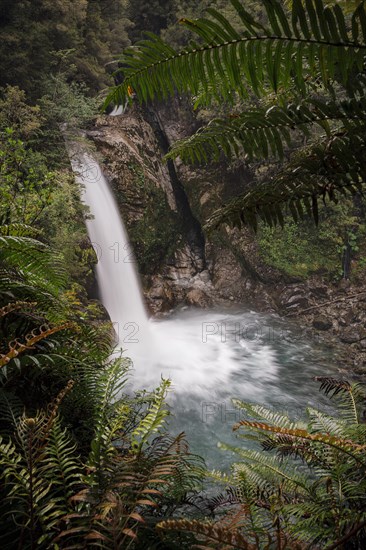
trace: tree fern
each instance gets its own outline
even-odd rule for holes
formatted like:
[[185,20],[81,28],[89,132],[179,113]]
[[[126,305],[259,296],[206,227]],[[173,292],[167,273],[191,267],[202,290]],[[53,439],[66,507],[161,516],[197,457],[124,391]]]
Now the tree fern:
[[358,192],[362,192],[366,180],[362,160],[365,149],[365,135],[355,132],[337,134],[329,139],[321,139],[313,145],[293,154],[289,162],[271,180],[256,186],[213,213],[206,223],[206,229],[211,230],[224,223],[237,227],[247,224],[256,230],[259,218],[271,226],[278,224],[283,225],[285,212],[290,212],[295,222],[308,216],[318,223],[319,217],[319,200],[336,202],[340,197],[351,196]]
[[128,86],[132,87],[139,97],[145,101],[158,97],[166,97],[175,91],[196,94],[201,87],[207,91],[210,84],[216,96],[228,100],[233,89],[240,95],[246,86],[253,90],[256,95],[262,95],[268,86],[275,91],[288,85],[291,78],[300,92],[305,90],[305,82],[309,76],[320,75],[324,85],[329,85],[341,66],[340,80],[346,85],[352,71],[363,71],[363,58],[366,48],[366,22],[362,3],[353,13],[351,29],[348,29],[342,9],[338,6],[326,7],[321,0],[307,0],[305,10],[301,0],[294,0],[290,18],[277,0],[262,0],[267,16],[267,25],[257,22],[238,0],[230,0],[243,24],[239,34],[221,12],[209,8],[210,19],[181,20],[181,24],[198,36],[201,41],[195,42],[178,52],[154,35],[149,34],[147,39],[126,50],[121,58],[123,82],[108,95],[107,103],[123,104],[128,98]]
[[172,158],[180,156],[183,161],[196,162],[206,162],[212,159],[217,161],[222,152],[229,158],[241,156],[249,162],[256,158],[267,158],[271,156],[283,158],[286,145],[291,146],[294,128],[303,133],[305,137],[310,137],[312,127],[317,126],[330,137],[338,132],[356,128],[360,133],[365,132],[366,114],[366,104],[365,97],[357,99],[353,98],[339,102],[327,99],[309,98],[284,105],[279,105],[258,107],[235,113],[231,113],[224,119],[214,119],[192,136],[186,139],[174,143],[167,157]]
[[[123,82],[112,90],[106,101],[124,104],[131,86],[142,101],[166,97],[175,93],[188,93],[208,103],[213,101],[226,102],[229,112],[226,117],[216,118],[191,137],[175,144],[168,157],[182,156],[183,160],[205,162],[212,158],[217,160],[222,152],[229,157],[236,156],[248,162],[256,158],[277,157],[284,159],[296,129],[309,137],[313,134],[313,127],[318,126],[326,134],[296,153],[275,178],[253,185],[247,192],[213,214],[206,225],[209,230],[225,223],[235,226],[248,225],[256,229],[259,218],[270,225],[283,224],[284,215],[288,210],[296,222],[307,214],[318,222],[318,199],[335,201],[345,195],[362,191],[365,181],[363,161],[365,143],[364,58],[366,50],[366,19],[364,2],[360,2],[349,16],[338,3],[331,6],[321,0],[293,0],[290,14],[275,0],[263,0],[266,23],[256,21],[239,0],[231,0],[242,27],[240,31],[235,30],[224,14],[209,8],[207,18],[194,21],[185,19],[180,22],[198,38],[179,53],[154,35],[123,52],[119,72]],[[264,98],[264,104],[250,108],[241,108],[254,98]],[[273,105],[269,106],[267,100],[271,92]]]

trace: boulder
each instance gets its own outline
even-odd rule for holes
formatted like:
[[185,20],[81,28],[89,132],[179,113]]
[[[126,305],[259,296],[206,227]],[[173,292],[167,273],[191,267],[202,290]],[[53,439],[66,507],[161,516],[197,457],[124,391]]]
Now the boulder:
[[309,305],[309,301],[305,296],[299,295],[295,295],[290,297],[285,305],[287,309],[299,308],[300,309],[305,309],[310,306]]
[[313,323],[312,323],[314,328],[321,331],[326,331],[332,328],[332,321],[328,318],[323,315],[319,315],[313,319]]
[[343,343],[350,344],[358,342],[361,340],[361,336],[359,331],[357,329],[353,328],[349,328],[349,329],[343,331],[340,335],[340,339]]
[[311,306],[311,304],[306,293],[306,289],[302,287],[296,285],[285,289],[280,296],[280,300],[281,306],[286,308],[287,310],[296,309],[305,309]]
[[360,345],[362,349],[366,350],[366,339],[364,339],[360,341]]
[[191,305],[197,306],[202,308],[206,308],[211,306],[212,305],[212,301],[210,297],[201,289],[197,288],[194,288],[188,292],[186,298],[187,302]]

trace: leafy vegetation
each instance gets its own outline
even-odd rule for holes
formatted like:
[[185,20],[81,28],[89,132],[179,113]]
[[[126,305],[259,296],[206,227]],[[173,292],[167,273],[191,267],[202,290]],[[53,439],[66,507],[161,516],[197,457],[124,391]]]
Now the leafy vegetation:
[[354,205],[350,199],[329,208],[320,209],[320,223],[318,229],[305,221],[295,223],[288,215],[283,228],[271,227],[262,223],[258,232],[258,241],[261,253],[267,264],[273,266],[291,276],[305,278],[312,274],[322,274],[326,277],[336,280],[349,274],[344,272],[345,268],[344,261],[345,251],[350,247],[354,265],[352,271],[357,273],[358,265],[362,266],[365,235],[365,228],[362,218],[356,215]]
[[[253,16],[239,0],[196,3],[188,0],[131,4],[90,0],[48,2],[3,2],[1,54],[0,147],[0,506],[0,543],[2,548],[182,548],[295,549],[340,548],[360,550],[366,545],[365,457],[364,385],[319,377],[322,389],[340,404],[337,416],[309,408],[306,421],[298,421],[256,404],[236,402],[244,417],[233,429],[243,438],[255,439],[262,448],[256,451],[222,444],[222,450],[239,455],[229,476],[214,472],[205,475],[225,487],[222,493],[207,498],[198,494],[205,474],[203,460],[191,454],[183,433],[175,437],[166,433],[168,380],[163,380],[155,392],[126,393],[130,362],[125,358],[109,359],[114,345],[111,325],[103,319],[96,303],[87,301],[85,287],[90,284],[96,259],[83,227],[86,211],[81,205],[67,163],[58,124],[87,125],[94,117],[98,100],[94,97],[107,80],[104,65],[143,30],[153,30],[171,38],[173,15],[187,13],[195,16],[208,7],[208,17],[193,21],[185,17],[171,47],[153,35],[125,51],[116,78],[125,78],[111,93],[108,101],[123,102],[130,84],[142,101],[188,91],[197,107],[221,114],[190,138],[174,145],[168,156],[206,163],[224,154],[251,163],[266,157],[277,173],[266,172],[260,186],[256,186],[212,216],[209,227],[225,224],[259,226],[262,251],[275,266],[292,275],[304,275],[324,267],[337,271],[346,245],[356,252],[364,246],[364,224],[356,210],[364,182],[364,58],[366,47],[366,17],[363,2],[325,2],[313,0],[287,2],[289,13],[275,0],[263,0],[264,13],[253,3]],[[177,244],[173,229],[160,238],[150,232],[157,219],[165,221],[166,205],[158,193],[158,209],[150,202],[146,217],[134,226],[132,236],[145,259],[147,273]],[[318,197],[335,202],[339,196],[343,199],[330,210],[318,206]],[[307,222],[312,217],[323,221],[317,236]],[[197,38],[180,52],[176,50],[192,31]],[[149,193],[137,170],[136,184]],[[277,224],[285,226],[280,237]]]
[[[130,42],[127,33],[131,23],[125,16],[125,0],[118,0],[111,2],[103,0],[59,0],[55,2],[45,0],[35,3],[30,0],[5,0],[2,4],[2,14],[0,30],[2,38],[0,47],[1,69],[0,87],[9,84],[18,86],[29,94],[34,100],[39,98],[50,85],[50,75],[57,79],[61,61],[59,52],[69,52],[69,60],[75,67],[74,80],[82,82],[95,93],[99,92],[102,86],[108,84],[108,78],[104,64],[111,62],[111,56],[117,53]],[[59,56],[55,64],[55,53]]]
[[0,537],[4,548],[16,544],[24,548],[47,548],[57,543],[58,547],[81,546],[102,542],[104,548],[125,548],[136,539],[139,532],[149,528],[148,519],[164,505],[174,496],[175,507],[184,499],[187,492],[195,489],[200,480],[202,467],[200,459],[190,455],[182,433],[176,439],[161,434],[151,442],[153,435],[160,431],[167,412],[164,408],[164,399],[168,385],[165,380],[153,395],[146,394],[130,401],[120,393],[127,380],[126,360],[118,360],[98,371],[88,368],[83,373],[89,398],[93,398],[92,416],[88,419],[93,428],[87,459],[83,460],[69,430],[62,426],[59,408],[68,393],[73,391],[74,382],[70,381],[60,393],[48,411],[36,412],[33,418],[21,413],[16,417],[14,404],[11,409],[15,438],[4,437],[0,442],[0,462],[4,484],[2,488],[2,516],[5,521],[1,525]]
[[[101,546],[105,548],[146,547],[145,540],[154,545],[160,541],[154,526],[159,518],[168,517],[182,506],[187,512],[203,478],[203,460],[191,454],[183,433],[175,437],[167,434],[164,426],[168,411],[164,401],[170,383],[164,379],[155,392],[129,395],[124,391],[129,374],[130,361],[126,358],[110,361],[114,337],[112,327],[95,303],[87,301],[85,286],[93,279],[92,270],[96,259],[83,223],[88,211],[82,206],[72,175],[57,156],[59,141],[48,140],[58,123],[67,122],[73,124],[88,121],[93,113],[92,103],[79,93],[80,88],[68,84],[61,69],[58,78],[36,105],[29,106],[25,92],[10,86],[3,90],[0,115],[0,190],[2,198],[0,216],[0,496],[1,503],[0,542],[2,548],[57,548]],[[59,102],[50,117],[46,110],[51,104],[52,86]]]
[[122,358],[109,363],[112,343],[112,327],[107,330],[78,315],[78,310],[67,292],[68,278],[61,256],[33,236],[34,229],[24,225],[1,226],[0,247],[0,312],[1,319],[0,378],[0,444],[1,510],[0,535],[2,547],[41,548],[79,546],[103,542],[105,548],[126,547],[134,541],[140,531],[146,530],[151,540],[151,529],[160,513],[164,517],[170,515],[164,511],[188,504],[187,495],[196,491],[202,477],[202,460],[190,454],[182,433],[174,439],[163,431],[166,414],[165,397],[170,383],[164,379],[157,391],[128,397],[124,393],[130,361]]
[[[203,161],[222,152],[229,156],[236,155],[249,161],[257,156],[290,157],[270,180],[257,186],[215,213],[208,222],[209,229],[226,222],[240,227],[244,223],[256,228],[258,216],[270,225],[283,224],[285,204],[295,220],[309,216],[318,221],[318,199],[336,201],[339,196],[362,192],[364,178],[362,158],[364,145],[364,84],[363,63],[366,46],[366,32],[364,4],[360,2],[348,18],[339,5],[327,6],[320,0],[306,2],[305,7],[300,0],[293,1],[290,15],[276,0],[263,0],[266,18],[255,19],[238,0],[231,0],[232,5],[241,21],[241,29],[237,31],[223,13],[211,8],[207,10],[209,17],[196,20],[183,19],[181,23],[196,36],[189,45],[178,51],[155,35],[124,51],[118,73],[124,80],[110,92],[106,102],[123,103],[128,97],[128,86],[132,87],[141,101],[167,97],[177,92],[195,95],[197,103],[225,102],[228,111],[225,117],[214,120],[191,137],[173,146],[170,156],[181,156],[186,159]],[[311,141],[291,154],[290,148],[294,133],[302,132]],[[311,132],[314,126],[320,126],[325,135]]]
[[163,531],[181,531],[194,533],[198,544],[211,548],[235,548],[254,550],[260,548],[294,549],[313,548],[363,548],[366,539],[365,458],[365,425],[362,419],[365,395],[364,385],[357,384],[351,385],[347,381],[318,377],[323,391],[337,400],[339,416],[335,417],[317,409],[308,408],[306,421],[294,421],[285,415],[263,406],[238,401],[234,404],[240,409],[243,417],[233,428],[243,438],[255,439],[261,445],[261,451],[245,449],[245,445],[234,448],[222,443],[221,448],[225,451],[236,452],[239,460],[233,464],[230,478],[214,472],[211,476],[222,484],[230,486],[220,498],[216,498],[217,509],[230,505],[229,512],[216,522],[181,520],[170,520],[162,522],[157,527]]

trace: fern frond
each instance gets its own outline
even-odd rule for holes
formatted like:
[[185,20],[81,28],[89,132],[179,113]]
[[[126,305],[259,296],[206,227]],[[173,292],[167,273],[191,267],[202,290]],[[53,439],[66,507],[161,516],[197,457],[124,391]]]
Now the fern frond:
[[240,422],[234,425],[233,430],[236,430],[242,427],[246,427],[251,429],[278,434],[288,435],[300,439],[308,440],[313,442],[317,442],[323,445],[330,446],[351,456],[355,460],[361,464],[366,464],[363,459],[362,455],[365,449],[365,446],[354,442],[352,440],[340,438],[326,434],[316,433],[311,433],[306,430],[300,429],[296,429],[282,428],[258,422],[254,422],[242,420]]
[[26,351],[31,349],[38,343],[44,339],[55,333],[72,327],[72,323],[65,323],[65,324],[58,326],[51,327],[44,325],[33,330],[32,333],[25,335],[25,342],[21,342],[17,340],[9,342],[9,351],[5,354],[0,354],[0,367],[7,365],[10,361]]
[[207,162],[211,160],[217,161],[222,153],[228,158],[244,156],[246,160],[251,161],[255,158],[267,158],[271,156],[283,159],[285,146],[290,146],[292,141],[292,130],[296,129],[309,138],[310,128],[317,125],[330,136],[332,132],[332,124],[336,123],[338,128],[350,129],[353,127],[365,129],[366,115],[366,101],[363,97],[358,99],[351,98],[340,102],[310,98],[283,106],[279,105],[258,107],[236,114],[230,114],[225,118],[215,118],[188,138],[174,143],[166,158],[174,158],[178,156],[185,162]]
[[223,472],[216,470],[205,471],[205,475],[208,479],[213,481],[219,484],[231,485],[232,487],[235,483],[234,482],[234,478],[230,475],[224,472]]
[[[235,504],[240,504],[240,499],[236,489],[231,487],[224,492],[220,493],[209,499],[205,506],[210,510],[211,514],[218,508],[226,507]],[[234,477],[232,484],[235,484]]]
[[299,423],[294,423],[288,415],[279,412],[274,409],[266,407],[260,404],[244,402],[240,400],[236,399],[232,399],[234,406],[239,410],[245,412],[253,418],[264,420],[271,423],[284,428],[294,428],[295,426],[299,427]]
[[24,276],[29,284],[33,284],[57,294],[66,284],[67,276],[61,257],[44,244],[37,240],[27,237],[4,236],[0,235],[0,260],[13,267]]
[[8,304],[0,309],[0,317],[4,317],[12,312],[27,309],[33,310],[36,305],[37,305],[36,302],[27,302],[17,301]]
[[197,467],[201,462],[190,456],[184,433],[175,438],[164,435],[160,436],[139,453],[131,452],[124,453],[123,448],[118,447],[112,466],[113,470],[112,475],[104,476],[108,479],[103,491],[95,491],[91,485],[72,498],[79,507],[79,512],[70,515],[71,526],[59,536],[60,540],[69,538],[73,541],[75,536],[88,543],[99,544],[100,540],[108,547],[124,548],[137,538],[138,532],[143,531],[151,534],[151,521],[155,524],[154,514],[158,515],[160,510],[177,505],[181,501],[185,502],[184,495],[196,485]]
[[27,237],[35,239],[35,238],[39,237],[41,232],[36,228],[28,225],[17,223],[10,224],[0,224],[0,235],[6,236],[21,237]]
[[364,384],[351,384],[346,380],[342,380],[326,377],[315,377],[314,379],[321,382],[320,391],[323,391],[327,395],[337,398],[343,418],[351,425],[355,425],[359,424],[362,411],[366,396],[366,392]]
[[17,445],[11,442],[5,445],[0,442],[0,464],[2,468],[1,475],[5,483],[6,497],[8,507],[5,513],[12,521],[17,523],[19,527],[17,535],[13,542],[19,541],[34,547],[37,542],[41,543],[47,540],[63,514],[63,509],[59,505],[58,498],[52,494],[53,479],[50,475],[50,465],[44,452],[46,441],[45,428],[48,424],[48,419],[45,414],[39,413],[33,418],[29,418],[24,415],[19,419],[16,437]]
[[59,417],[54,419],[50,430],[43,460],[47,463],[47,476],[52,485],[54,498],[57,498],[58,507],[62,514],[66,514],[72,510],[69,501],[70,497],[75,493],[76,489],[81,482],[82,464],[76,453],[76,444],[72,442],[66,428],[62,428]]
[[294,154],[283,170],[278,173],[271,181],[253,187],[245,194],[234,199],[227,205],[214,212],[206,224],[206,229],[210,231],[223,224],[228,224],[234,227],[250,226],[257,231],[259,218],[271,226],[284,225],[285,208],[290,213],[295,222],[308,216],[318,223],[319,215],[319,200],[337,202],[339,196],[351,196],[357,193],[363,193],[366,180],[365,166],[362,160],[366,150],[366,144],[364,132],[342,132]]
[[[269,484],[275,487],[276,480],[280,479],[291,488],[303,492],[309,491],[306,478],[296,471],[289,461],[285,462],[275,457],[271,456],[255,451],[230,446],[226,444],[220,443],[220,448],[224,450],[230,450],[245,460],[253,466],[247,469],[251,476],[256,476],[256,484],[262,488],[269,488]],[[235,463],[235,475],[244,466],[239,463]],[[257,470],[255,466],[256,463],[259,467]]]
[[109,479],[110,473],[113,469],[112,461],[117,451],[114,442],[123,426],[129,414],[129,408],[127,404],[118,399],[127,380],[127,374],[128,366],[123,359],[117,359],[108,365],[98,373],[89,372],[89,384],[96,400],[95,405],[95,430],[87,465],[90,473],[85,480],[90,487],[96,486],[102,489]]
[[162,379],[161,385],[156,389],[153,395],[154,397],[146,415],[140,422],[138,426],[134,430],[132,434],[132,445],[139,453],[146,441],[154,434],[159,431],[169,413],[165,404],[165,400],[167,392],[171,384],[170,380]]
[[312,408],[308,408],[307,413],[309,417],[309,424],[313,432],[314,431],[319,431],[325,433],[330,433],[338,437],[339,436],[344,435],[347,431],[347,422],[342,419],[337,419],[332,416],[327,414],[323,412]]
[[329,377],[324,377],[316,376],[313,380],[321,382],[320,391],[323,391],[325,395],[331,394],[332,396],[336,395],[341,392],[349,392],[351,389],[351,383],[347,380],[337,379]]
[[20,399],[16,396],[10,392],[2,389],[0,391],[0,423],[2,427],[1,430],[2,435],[13,435],[19,420],[24,411],[24,407]]
[[123,104],[128,98],[128,86],[132,87],[142,101],[173,95],[175,90],[181,93],[197,94],[201,90],[215,89],[215,97],[229,98],[233,89],[239,94],[244,86],[250,87],[258,97],[269,87],[275,91],[286,86],[291,78],[300,92],[304,92],[306,79],[318,74],[326,87],[337,76],[346,86],[353,71],[362,72],[364,55],[366,48],[366,31],[363,8],[358,7],[352,15],[353,24],[351,30],[347,27],[345,15],[340,7],[326,7],[322,0],[308,0],[304,9],[301,0],[294,0],[290,18],[277,0],[263,0],[269,24],[264,25],[255,21],[239,0],[230,0],[242,22],[242,31],[238,33],[223,14],[211,9],[208,13],[211,17],[192,21],[183,18],[180,23],[201,39],[178,52],[150,32],[147,39],[126,50],[120,60],[122,68],[116,73],[123,75],[123,83],[112,90],[105,103]]

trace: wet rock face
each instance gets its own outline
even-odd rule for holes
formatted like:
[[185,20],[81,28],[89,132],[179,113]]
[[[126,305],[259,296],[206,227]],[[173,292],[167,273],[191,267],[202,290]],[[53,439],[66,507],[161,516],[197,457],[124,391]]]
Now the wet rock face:
[[[147,182],[164,191],[170,208],[176,211],[176,206],[167,167],[162,161],[161,154],[152,129],[137,112],[133,111],[122,116],[114,117],[101,117],[97,122],[95,129],[88,133],[105,159],[104,167],[112,185],[123,198],[119,203],[127,226],[130,220],[143,214],[144,205],[141,201],[144,184]],[[120,196],[116,195],[118,201]]]
[[212,306],[212,301],[210,297],[205,291],[205,290],[197,288],[194,288],[188,292],[186,298],[187,303],[190,305],[196,306],[202,308],[207,308]]
[[[211,304],[226,301],[249,303],[262,309],[273,308],[269,295],[260,284],[253,282],[253,273],[243,268],[237,256],[215,245],[204,247],[194,236],[198,226],[187,227],[187,214],[182,193],[187,193],[188,203],[195,216],[202,224],[214,207],[213,196],[217,202],[217,193],[227,194],[225,189],[239,186],[240,177],[222,167],[216,167],[212,170],[186,166],[176,163],[175,168],[179,181],[173,181],[171,170],[162,160],[162,141],[156,133],[156,124],[160,125],[168,143],[195,129],[195,121],[187,109],[179,111],[179,123],[171,111],[158,110],[156,116],[148,117],[134,107],[121,117],[101,117],[93,130],[89,134],[104,159],[104,169],[114,192],[127,229],[142,277],[148,307],[154,313],[167,311],[179,304],[195,305],[205,307]],[[206,257],[211,267],[206,271]],[[204,272],[203,278],[198,281],[197,276]],[[202,198],[206,193],[207,203]],[[189,218],[188,225],[194,223]]]
[[194,277],[205,269],[205,259],[195,242],[187,240],[188,229],[182,227],[182,217],[170,173],[162,158],[162,153],[152,127],[143,117],[138,109],[133,109],[124,115],[116,117],[101,117],[93,130],[89,133],[103,159],[103,168],[110,182],[130,238],[132,248],[125,253],[135,255],[142,278],[147,304],[153,314],[166,311],[181,303],[205,302],[203,296],[198,296]]
[[218,246],[211,243],[207,244],[209,262],[208,267],[212,279],[212,283],[216,294],[219,299],[230,302],[241,303],[261,311],[275,311],[275,306],[274,301],[271,295],[271,289],[267,287],[241,263],[235,255],[233,251],[223,246]]
[[177,304],[205,308],[212,307],[217,301],[217,297],[209,276],[208,271],[203,271],[191,277],[184,277],[172,279],[161,275],[156,275],[151,278],[148,285],[149,287],[145,294],[148,307],[152,314],[157,315],[171,311]]

